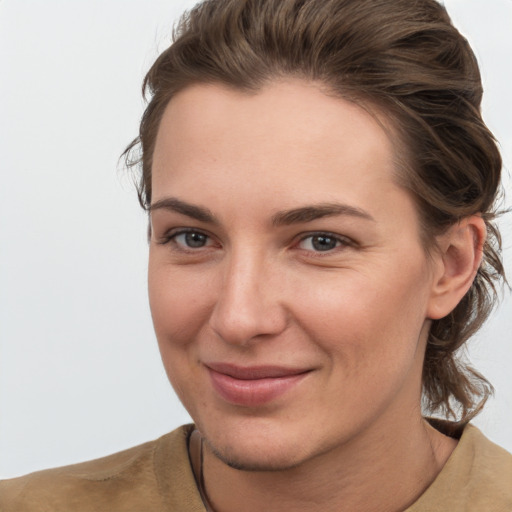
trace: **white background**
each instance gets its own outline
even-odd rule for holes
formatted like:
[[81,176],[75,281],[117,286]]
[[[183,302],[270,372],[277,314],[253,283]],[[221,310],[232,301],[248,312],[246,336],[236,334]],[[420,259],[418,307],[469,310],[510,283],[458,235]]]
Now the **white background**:
[[[194,1],[158,0],[4,0],[0,2],[0,477],[9,477],[38,469],[94,458],[156,437],[189,420],[170,388],[160,362],[147,303],[146,280],[146,218],[138,206],[132,183],[116,159],[136,133],[143,106],[139,89],[145,71],[169,41],[173,20]],[[507,169],[512,165],[512,0],[450,0],[445,2],[457,26],[471,40],[481,64],[486,92],[484,114],[501,144]],[[509,293],[501,308],[471,346],[471,359],[495,385],[497,394],[477,422],[490,438],[512,451],[512,335],[512,304]],[[511,214],[503,223],[508,273],[512,275],[512,225]]]

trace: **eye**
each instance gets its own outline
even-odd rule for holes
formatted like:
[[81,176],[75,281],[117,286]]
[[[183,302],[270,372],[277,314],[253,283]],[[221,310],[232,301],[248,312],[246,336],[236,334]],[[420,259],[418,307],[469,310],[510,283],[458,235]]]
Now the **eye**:
[[326,252],[331,251],[342,246],[346,246],[350,245],[348,240],[347,240],[342,237],[327,233],[315,233],[301,239],[298,245],[299,248],[304,250],[316,252]]
[[166,245],[168,244],[176,250],[187,251],[195,250],[205,248],[212,246],[214,242],[212,238],[203,232],[191,229],[183,229],[179,230],[176,230],[167,234],[160,242],[161,244]]
[[173,238],[176,244],[189,248],[201,248],[207,246],[209,241],[209,237],[203,233],[200,232],[190,231],[174,234]]

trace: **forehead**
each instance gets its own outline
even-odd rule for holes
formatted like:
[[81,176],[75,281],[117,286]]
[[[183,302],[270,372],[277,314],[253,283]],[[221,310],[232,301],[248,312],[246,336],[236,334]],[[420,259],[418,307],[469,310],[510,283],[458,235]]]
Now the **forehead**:
[[341,175],[361,183],[389,180],[394,173],[394,149],[387,131],[373,116],[356,104],[327,94],[316,83],[300,81],[275,82],[252,94],[219,85],[193,85],[178,93],[169,103],[164,113],[157,137],[153,161],[153,193],[158,195],[158,188],[171,180],[176,184],[180,180],[195,177],[196,183],[200,177],[208,181],[220,179],[228,173],[236,177],[245,176],[255,185],[260,177],[272,171],[275,188],[282,181],[298,180],[305,186],[323,183],[327,186],[337,184]]

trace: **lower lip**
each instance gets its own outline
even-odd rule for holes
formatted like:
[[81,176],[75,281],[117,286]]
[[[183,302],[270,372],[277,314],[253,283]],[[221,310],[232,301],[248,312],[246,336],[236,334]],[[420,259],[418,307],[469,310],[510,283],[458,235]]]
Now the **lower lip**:
[[280,377],[245,380],[234,378],[225,374],[209,369],[210,377],[214,388],[223,399],[231,404],[251,407],[264,405],[272,401],[285,393],[294,387],[307,376],[309,372],[299,374]]

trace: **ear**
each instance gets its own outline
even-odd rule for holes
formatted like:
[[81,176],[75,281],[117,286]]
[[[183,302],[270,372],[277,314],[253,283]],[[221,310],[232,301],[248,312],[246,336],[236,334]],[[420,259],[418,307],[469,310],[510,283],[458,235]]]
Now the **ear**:
[[435,261],[435,267],[433,285],[427,313],[428,318],[434,320],[442,318],[449,314],[457,305],[472,285],[483,256],[483,246],[485,242],[487,233],[485,223],[480,215],[474,215],[463,219],[437,238],[438,252],[434,257]]

